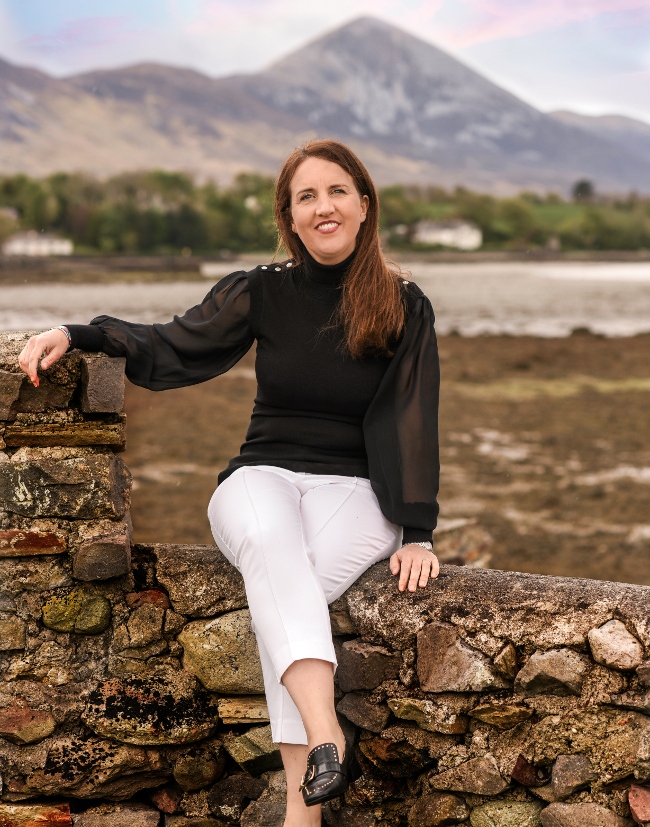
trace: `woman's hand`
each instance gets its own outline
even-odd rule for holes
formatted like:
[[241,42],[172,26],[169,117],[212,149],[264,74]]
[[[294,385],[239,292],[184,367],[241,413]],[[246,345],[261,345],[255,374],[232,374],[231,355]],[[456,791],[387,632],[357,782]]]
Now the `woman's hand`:
[[424,588],[430,578],[435,579],[439,573],[439,563],[434,553],[416,544],[406,544],[390,557],[390,569],[393,576],[400,574],[398,588],[401,593],[408,587],[408,591],[415,592],[418,586]]
[[41,369],[45,370],[53,364],[68,350],[69,342],[65,333],[59,329],[53,329],[31,337],[18,358],[20,368],[29,378],[35,387],[39,387],[39,379],[38,375],[39,359],[44,356],[40,364]]

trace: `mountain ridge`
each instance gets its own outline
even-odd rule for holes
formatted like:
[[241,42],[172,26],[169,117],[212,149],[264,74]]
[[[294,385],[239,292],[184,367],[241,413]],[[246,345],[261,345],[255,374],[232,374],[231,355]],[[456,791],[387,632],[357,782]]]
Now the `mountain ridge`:
[[212,78],[197,71],[154,63],[87,72],[57,79],[35,69],[18,67],[0,59],[0,172],[23,171],[41,175],[59,169],[81,169],[103,176],[125,170],[156,166],[186,170],[200,176],[228,180],[239,170],[273,173],[291,148],[311,137],[336,137],[347,142],[360,153],[380,183],[435,183],[444,186],[462,185],[502,193],[524,188],[568,190],[578,178],[590,177],[601,191],[650,190],[650,157],[580,124],[536,110],[442,50],[394,26],[371,17],[363,17],[328,32],[258,72]]

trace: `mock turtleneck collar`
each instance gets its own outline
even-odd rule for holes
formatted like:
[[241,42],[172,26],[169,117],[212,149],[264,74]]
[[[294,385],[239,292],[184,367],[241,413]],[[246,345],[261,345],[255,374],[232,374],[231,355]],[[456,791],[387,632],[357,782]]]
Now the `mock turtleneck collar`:
[[333,265],[327,265],[319,263],[311,256],[307,250],[303,246],[304,268],[307,276],[311,281],[325,285],[338,287],[341,283],[355,255],[356,250],[343,261]]

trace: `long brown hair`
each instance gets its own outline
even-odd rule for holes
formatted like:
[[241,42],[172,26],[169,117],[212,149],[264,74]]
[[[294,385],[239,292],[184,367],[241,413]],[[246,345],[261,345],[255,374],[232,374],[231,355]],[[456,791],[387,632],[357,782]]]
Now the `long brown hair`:
[[392,346],[402,333],[405,319],[405,311],[398,279],[401,273],[395,265],[384,258],[379,239],[379,204],[377,192],[369,173],[356,155],[342,143],[329,139],[311,141],[294,150],[284,163],[276,183],[274,209],[279,235],[279,248],[283,246],[296,263],[300,263],[303,256],[303,249],[298,236],[292,229],[291,202],[291,183],[298,166],[309,158],[319,158],[336,164],[351,176],[359,195],[368,197],[367,215],[358,232],[355,256],[343,283],[337,322],[343,326],[345,338],[349,352],[354,358],[374,354],[392,354]]

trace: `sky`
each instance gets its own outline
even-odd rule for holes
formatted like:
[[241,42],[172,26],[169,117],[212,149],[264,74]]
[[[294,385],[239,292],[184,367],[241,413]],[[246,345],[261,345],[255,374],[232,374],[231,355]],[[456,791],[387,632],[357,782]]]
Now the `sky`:
[[542,110],[567,109],[590,115],[617,113],[650,121],[650,0],[399,0],[330,0],[316,3],[309,0],[0,0],[0,56],[18,64],[35,66],[58,76],[149,61],[192,67],[213,76],[256,71],[331,29],[362,15],[372,15],[399,26],[456,56],[507,90]]

